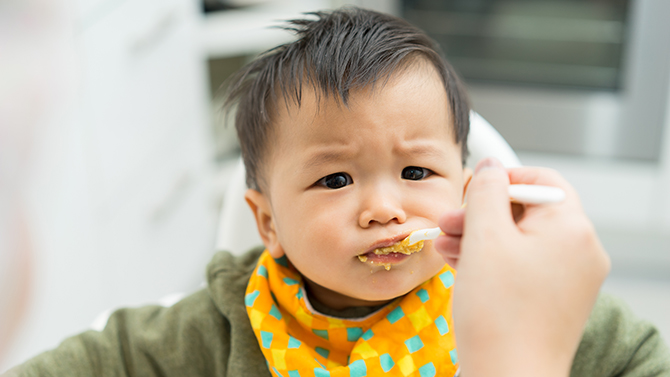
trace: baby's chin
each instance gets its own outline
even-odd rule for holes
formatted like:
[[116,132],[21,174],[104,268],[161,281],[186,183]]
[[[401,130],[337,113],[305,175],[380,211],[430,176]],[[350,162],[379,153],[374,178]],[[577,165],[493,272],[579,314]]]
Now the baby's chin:
[[374,302],[385,301],[390,301],[405,295],[436,275],[444,266],[444,260],[440,258],[434,265],[429,265],[415,266],[412,268],[401,268],[385,270],[383,266],[376,269],[359,284],[354,288],[347,292],[340,292],[359,300]]
[[385,304],[405,295],[411,291],[423,282],[415,282],[405,281],[398,284],[397,280],[388,285],[383,282],[373,282],[364,283],[354,287],[348,284],[330,288],[306,279],[310,296],[313,296],[322,303],[334,309],[340,309],[348,307],[377,306]]
[[370,286],[362,287],[351,294],[352,297],[360,300],[373,302],[386,301],[391,301],[407,294],[420,285],[426,279],[422,279],[422,281],[404,281],[400,283],[395,282],[391,284],[386,284],[383,282],[374,283]]

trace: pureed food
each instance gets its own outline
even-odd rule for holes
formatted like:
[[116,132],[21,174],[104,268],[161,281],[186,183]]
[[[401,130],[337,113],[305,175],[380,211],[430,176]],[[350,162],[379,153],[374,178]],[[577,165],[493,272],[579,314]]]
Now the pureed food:
[[[424,241],[419,241],[413,244],[409,245],[409,237],[408,237],[397,243],[387,247],[378,248],[372,251],[375,255],[387,255],[393,253],[398,253],[408,255],[415,253],[421,250],[424,245]],[[368,261],[368,256],[364,254],[362,255],[358,255],[359,260],[364,263]],[[386,270],[390,270],[392,264],[388,263],[382,263]]]

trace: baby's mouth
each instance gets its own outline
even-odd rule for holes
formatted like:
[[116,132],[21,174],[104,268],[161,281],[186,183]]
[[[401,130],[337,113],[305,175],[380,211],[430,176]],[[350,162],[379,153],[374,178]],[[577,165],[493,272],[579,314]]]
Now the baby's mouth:
[[364,263],[368,263],[375,265],[383,265],[387,271],[391,269],[391,265],[399,262],[403,260],[408,256],[414,253],[421,251],[424,245],[424,241],[420,241],[409,246],[409,238],[406,238],[401,241],[389,246],[377,248],[364,254],[358,255],[359,260]]

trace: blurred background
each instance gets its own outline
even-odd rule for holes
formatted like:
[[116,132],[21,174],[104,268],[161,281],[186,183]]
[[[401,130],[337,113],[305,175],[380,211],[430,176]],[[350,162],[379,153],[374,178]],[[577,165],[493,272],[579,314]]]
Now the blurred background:
[[[0,123],[0,157],[22,156],[17,171],[4,172],[20,195],[1,191],[0,210],[12,207],[11,198],[23,198],[25,223],[30,235],[31,282],[25,315],[0,366],[0,372],[56,345],[65,337],[86,330],[101,312],[115,307],[147,304],[176,292],[194,292],[204,281],[204,270],[213,253],[222,198],[239,152],[233,129],[224,127],[217,90],[228,76],[260,52],[292,39],[290,34],[272,27],[303,12],[352,4],[400,15],[431,34],[467,83],[474,109],[494,125],[516,150],[524,164],[548,166],[559,170],[579,191],[583,204],[613,260],[613,270],[603,289],[624,298],[638,315],[655,323],[670,342],[670,40],[670,1],[664,0],[212,0],[9,0],[0,5]],[[0,289],[14,285],[10,263],[18,258],[0,249]]]

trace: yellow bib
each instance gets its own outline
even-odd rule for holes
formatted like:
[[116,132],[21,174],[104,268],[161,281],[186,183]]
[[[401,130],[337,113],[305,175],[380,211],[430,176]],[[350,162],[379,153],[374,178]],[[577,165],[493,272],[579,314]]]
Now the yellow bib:
[[306,300],[304,286],[301,275],[291,266],[285,256],[275,261],[266,250],[261,256],[247,286],[245,302],[252,327],[273,376],[294,377],[354,377],[386,375],[427,377],[438,376],[453,376],[458,368],[455,338],[452,331],[451,295],[455,272],[447,265],[436,275],[407,294],[367,317],[359,319],[344,319],[331,317],[314,311]]

